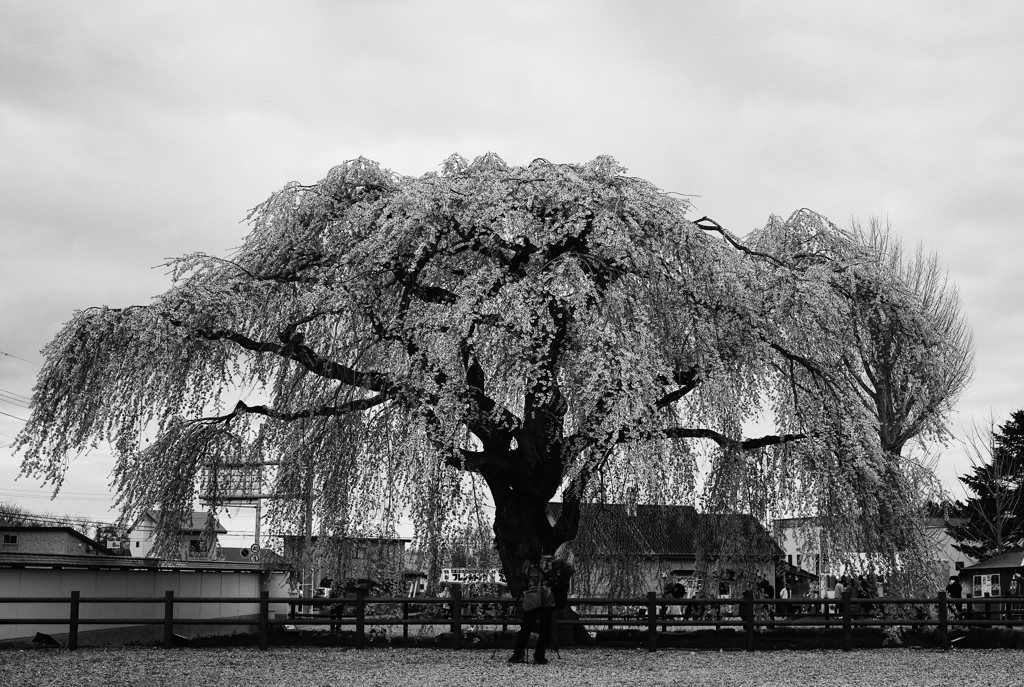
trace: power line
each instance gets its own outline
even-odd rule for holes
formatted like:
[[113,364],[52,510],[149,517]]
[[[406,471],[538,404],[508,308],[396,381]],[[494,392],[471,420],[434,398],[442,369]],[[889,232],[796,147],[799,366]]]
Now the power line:
[[111,502],[113,498],[107,497],[93,497],[59,496],[55,499],[46,494],[7,494],[0,491],[0,497],[18,499],[44,500],[56,502],[69,502],[98,503]]
[[8,395],[21,398],[27,401],[31,401],[31,397],[11,391],[6,389],[0,388],[0,392]]
[[21,408],[28,409],[30,408],[28,402],[17,399],[13,397],[9,397],[0,390],[0,401],[1,401],[15,405]]
[[0,415],[4,415],[23,422],[27,422],[29,420],[1,411],[0,410]]
[[111,525],[111,522],[71,515],[63,516],[31,515],[33,514],[13,513],[6,515],[0,512],[0,519],[17,520],[27,522],[62,525],[72,527],[76,524],[81,525]]
[[[58,496],[66,495],[81,496],[103,496],[107,495],[106,493],[86,492],[74,492],[61,490],[58,494]],[[7,487],[9,488],[0,489],[0,493],[7,492],[21,492],[27,494],[37,494],[42,491],[39,489],[21,489],[14,487]]]
[[4,351],[0,350],[0,354],[4,355],[4,356],[13,358],[36,366],[41,367],[42,365],[33,361],[25,359],[15,355],[8,353]]

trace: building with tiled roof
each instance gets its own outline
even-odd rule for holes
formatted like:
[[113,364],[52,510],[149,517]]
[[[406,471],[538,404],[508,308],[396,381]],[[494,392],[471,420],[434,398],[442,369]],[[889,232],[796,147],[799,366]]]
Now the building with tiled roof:
[[[691,506],[673,506],[609,504],[582,504],[578,535],[568,546],[568,555],[576,568],[574,592],[583,595],[614,595],[664,591],[666,584],[678,578],[687,588],[689,596],[698,590],[705,594],[713,584],[715,594],[735,594],[740,587],[762,576],[774,583],[776,565],[783,553],[764,527],[748,515],[717,515],[701,513]],[[548,505],[548,520],[554,524],[560,514],[562,503],[555,502]]]

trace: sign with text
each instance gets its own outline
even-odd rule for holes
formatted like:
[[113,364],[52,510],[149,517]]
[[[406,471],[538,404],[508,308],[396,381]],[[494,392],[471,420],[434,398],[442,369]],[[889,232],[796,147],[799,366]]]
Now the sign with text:
[[443,568],[441,572],[440,582],[468,584],[477,583],[497,583],[506,584],[505,576],[501,570],[496,568],[485,569],[483,568]]

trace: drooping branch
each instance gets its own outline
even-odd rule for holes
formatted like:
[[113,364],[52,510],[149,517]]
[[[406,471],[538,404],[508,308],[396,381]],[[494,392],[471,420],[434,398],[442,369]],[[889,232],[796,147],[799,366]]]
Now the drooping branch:
[[[318,355],[295,335],[285,343],[261,342],[234,331],[222,329],[198,328],[193,330],[197,336],[210,340],[225,340],[233,342],[246,350],[261,353],[271,353],[295,361],[318,376],[339,381],[347,385],[389,394],[396,392],[397,388],[390,380],[387,375],[377,372],[360,371]],[[185,323],[167,314],[160,315],[172,325],[187,328]]]
[[788,264],[769,254],[754,250],[742,243],[734,237],[717,222],[706,216],[696,220],[693,224],[706,231],[711,231],[719,234],[734,248],[748,255],[764,259],[769,261],[780,267],[791,267]]
[[696,366],[692,366],[684,370],[677,370],[673,380],[680,388],[667,393],[655,403],[657,408],[662,409],[667,407],[686,396],[699,385],[700,381],[698,374],[698,370]]
[[247,413],[260,415],[283,421],[291,421],[305,418],[341,416],[370,409],[386,402],[391,399],[383,394],[379,394],[372,397],[361,399],[355,399],[343,404],[319,406],[295,411],[282,411],[266,405],[260,405],[250,406],[240,400],[236,404],[233,410],[225,415],[199,418],[189,422],[214,424],[224,422],[228,422],[239,415]]
[[737,449],[743,451],[748,451],[774,445],[779,445],[805,439],[809,436],[803,433],[778,435],[766,435],[758,438],[741,440],[734,440],[714,430],[702,428],[669,428],[664,431],[665,437],[673,439],[710,439],[724,448]]

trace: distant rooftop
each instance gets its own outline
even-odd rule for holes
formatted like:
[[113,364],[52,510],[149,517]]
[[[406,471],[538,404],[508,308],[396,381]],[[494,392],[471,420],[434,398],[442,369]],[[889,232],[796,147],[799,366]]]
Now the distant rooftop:
[[[588,538],[599,552],[618,553],[627,551],[640,556],[660,557],[717,556],[739,535],[746,552],[756,557],[781,555],[782,551],[762,525],[749,515],[735,514],[721,515],[700,513],[693,506],[673,505],[638,505],[629,508],[624,504],[582,504],[580,532],[576,539]],[[561,515],[562,502],[553,502],[548,505],[549,516],[553,522]]]

